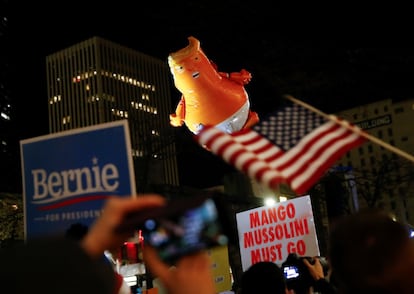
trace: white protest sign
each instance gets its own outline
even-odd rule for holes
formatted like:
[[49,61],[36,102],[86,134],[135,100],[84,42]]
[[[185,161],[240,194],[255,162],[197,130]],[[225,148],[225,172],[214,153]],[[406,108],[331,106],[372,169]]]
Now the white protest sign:
[[261,261],[271,261],[280,264],[284,262],[290,253],[296,253],[300,256],[316,256],[320,255],[315,227],[310,197],[308,196],[302,196],[290,200],[278,203],[272,206],[265,206],[238,213],[236,215],[241,258],[243,271],[247,270],[252,264]]

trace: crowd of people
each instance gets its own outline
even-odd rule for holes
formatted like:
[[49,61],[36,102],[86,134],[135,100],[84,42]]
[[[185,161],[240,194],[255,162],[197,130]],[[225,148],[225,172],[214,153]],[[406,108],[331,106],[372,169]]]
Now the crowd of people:
[[[398,293],[402,294],[414,292],[414,280],[411,276],[414,269],[414,248],[407,227],[382,210],[363,210],[338,219],[331,225],[329,239],[329,251],[327,257],[329,271],[326,275],[319,258],[302,259],[314,282],[305,289],[289,289],[282,268],[275,263],[262,261],[254,264],[243,273],[239,286],[236,290],[238,294],[261,293],[285,294],[330,293],[346,294],[355,293]],[[101,215],[79,240],[75,238],[46,237],[29,240],[23,245],[0,250],[0,281],[3,293],[54,293],[65,294],[100,293],[114,294],[117,290],[117,278],[112,267],[103,257],[106,250],[115,250],[134,233],[116,230],[122,223],[128,213],[164,205],[166,200],[161,195],[149,194],[131,198],[113,197],[106,202]],[[207,252],[201,251],[182,257],[173,267],[161,260],[155,249],[150,246],[144,246],[143,256],[146,265],[153,275],[158,278],[169,294],[215,294],[216,289],[211,269],[211,261]]]

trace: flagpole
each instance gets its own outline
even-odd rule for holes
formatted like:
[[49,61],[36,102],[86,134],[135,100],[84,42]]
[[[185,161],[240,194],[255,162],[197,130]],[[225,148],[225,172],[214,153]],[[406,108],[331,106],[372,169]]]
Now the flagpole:
[[316,113],[345,127],[352,131],[357,131],[358,134],[367,139],[389,150],[390,151],[395,153],[413,162],[414,162],[414,156],[407,153],[402,150],[395,147],[369,134],[361,129],[357,130],[350,125],[343,121],[339,120],[333,115],[329,115],[310,105],[293,97],[289,95],[286,95],[285,98],[310,110]]

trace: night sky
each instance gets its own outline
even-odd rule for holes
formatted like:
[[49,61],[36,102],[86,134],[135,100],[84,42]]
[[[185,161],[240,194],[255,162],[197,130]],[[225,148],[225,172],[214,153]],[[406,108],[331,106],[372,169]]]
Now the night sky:
[[[409,8],[388,6],[384,7],[374,6],[364,7],[360,4],[342,3],[309,7],[300,2],[284,7],[272,1],[174,1],[166,4],[162,1],[89,1],[71,1],[63,0],[43,4],[36,1],[11,1],[10,33],[15,69],[17,115],[19,122],[19,135],[23,139],[48,133],[48,122],[45,71],[45,59],[47,55],[94,36],[99,36],[166,61],[168,54],[188,45],[187,36],[193,36],[199,39],[206,55],[216,63],[220,71],[228,72],[246,69],[252,73],[253,79],[246,87],[253,109],[263,116],[276,107],[282,94],[289,94],[307,102],[328,113],[387,98],[398,99],[413,98],[414,64],[414,50],[410,45],[412,23]],[[217,170],[229,169],[220,160],[201,150],[186,136],[182,143],[191,145],[187,156],[193,155],[192,161],[208,162]],[[198,163],[197,167],[189,166],[184,177],[193,182],[198,178],[215,178]],[[172,93],[172,112],[179,99],[179,92]]]

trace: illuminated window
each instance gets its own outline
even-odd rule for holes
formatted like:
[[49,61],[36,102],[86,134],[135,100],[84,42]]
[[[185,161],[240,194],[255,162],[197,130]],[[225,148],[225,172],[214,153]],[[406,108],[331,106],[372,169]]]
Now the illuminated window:
[[113,109],[111,110],[113,114],[119,117],[126,118],[128,118],[128,112],[123,110],[115,109]]
[[53,97],[49,100],[49,104],[53,104],[61,101],[61,96],[59,95],[57,95]]
[[71,117],[69,116],[64,117],[62,118],[62,122],[65,126],[65,124],[69,124],[71,120]]

